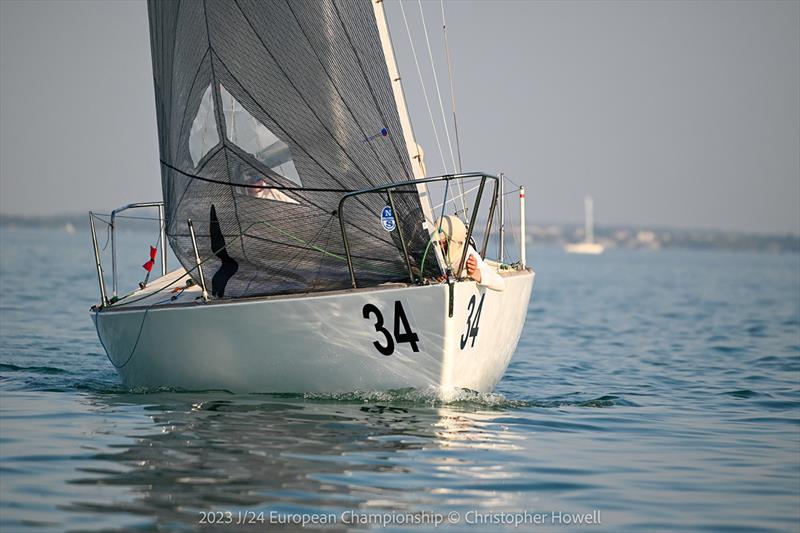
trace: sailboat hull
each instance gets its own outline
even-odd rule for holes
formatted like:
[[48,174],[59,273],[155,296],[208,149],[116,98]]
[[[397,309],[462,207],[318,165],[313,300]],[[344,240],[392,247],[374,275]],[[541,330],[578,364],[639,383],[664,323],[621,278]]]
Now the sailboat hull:
[[452,286],[452,317],[450,313],[450,287],[446,284],[423,286],[393,286],[323,294],[202,303],[162,303],[134,308],[109,308],[92,314],[102,344],[127,387],[148,389],[165,387],[194,390],[222,389],[239,392],[339,392],[435,387],[440,389],[467,388],[482,392],[492,390],[503,375],[516,348],[523,327],[534,279],[532,270],[505,273],[506,289],[500,293],[467,281]]
[[590,242],[583,242],[579,243],[566,244],[565,251],[569,253],[593,255],[598,255],[603,253],[605,249],[604,246],[598,243]]

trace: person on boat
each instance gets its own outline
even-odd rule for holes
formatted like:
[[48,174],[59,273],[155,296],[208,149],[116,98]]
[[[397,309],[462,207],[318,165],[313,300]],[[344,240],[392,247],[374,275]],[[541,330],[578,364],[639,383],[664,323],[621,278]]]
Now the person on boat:
[[502,291],[505,287],[505,282],[498,272],[483,261],[479,253],[470,245],[466,243],[467,231],[463,222],[457,217],[453,215],[447,215],[436,221],[435,226],[438,237],[438,243],[445,259],[451,269],[457,268],[463,253],[464,245],[467,244],[467,256],[465,268],[467,276],[475,281],[480,285],[496,291]]
[[237,193],[256,198],[279,201],[286,203],[292,203],[297,204],[298,202],[275,188],[271,188],[270,184],[260,175],[245,177],[246,183],[252,187],[234,187]]

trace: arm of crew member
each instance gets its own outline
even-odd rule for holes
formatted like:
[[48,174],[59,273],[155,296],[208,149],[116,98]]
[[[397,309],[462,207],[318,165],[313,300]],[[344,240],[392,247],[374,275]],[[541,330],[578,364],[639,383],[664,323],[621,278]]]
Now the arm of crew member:
[[500,291],[504,290],[505,286],[505,281],[497,272],[484,262],[478,253],[471,250],[467,262],[467,269],[468,275],[480,285],[485,286],[491,290]]

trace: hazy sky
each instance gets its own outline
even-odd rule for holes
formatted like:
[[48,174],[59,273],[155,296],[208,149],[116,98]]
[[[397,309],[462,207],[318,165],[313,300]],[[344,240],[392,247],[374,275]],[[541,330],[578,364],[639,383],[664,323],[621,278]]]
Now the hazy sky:
[[[800,2],[507,2],[447,1],[448,32],[454,68],[464,170],[502,171],[529,188],[529,221],[577,222],[582,219],[583,195],[594,195],[597,224],[626,224],[800,233]],[[0,0],[0,213],[50,214],[110,209],[129,202],[160,199],[156,125],[146,7],[145,2],[111,1],[72,2],[68,0],[23,2]],[[443,171],[397,1],[387,0],[387,13],[418,139],[424,147],[429,174]],[[405,8],[437,118],[438,108],[417,1],[405,0]],[[423,2],[443,93],[449,92],[441,42],[440,2]]]

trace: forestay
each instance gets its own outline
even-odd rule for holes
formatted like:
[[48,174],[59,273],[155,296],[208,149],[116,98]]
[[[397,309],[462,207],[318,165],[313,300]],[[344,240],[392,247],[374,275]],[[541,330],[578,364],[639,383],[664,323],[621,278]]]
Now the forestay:
[[[213,295],[228,297],[329,290],[351,286],[336,207],[343,192],[414,179],[370,0],[259,1],[255,0],[149,1],[149,13],[163,190],[169,240],[178,258],[188,271],[195,265],[187,218],[194,223],[204,270]],[[395,213],[387,213],[388,199],[385,192],[363,195],[347,206],[345,223],[354,267],[360,286],[409,279],[396,222],[401,224],[413,269],[417,269],[430,239],[416,187],[404,187],[394,192]],[[436,261],[426,261],[426,274],[438,275]]]

